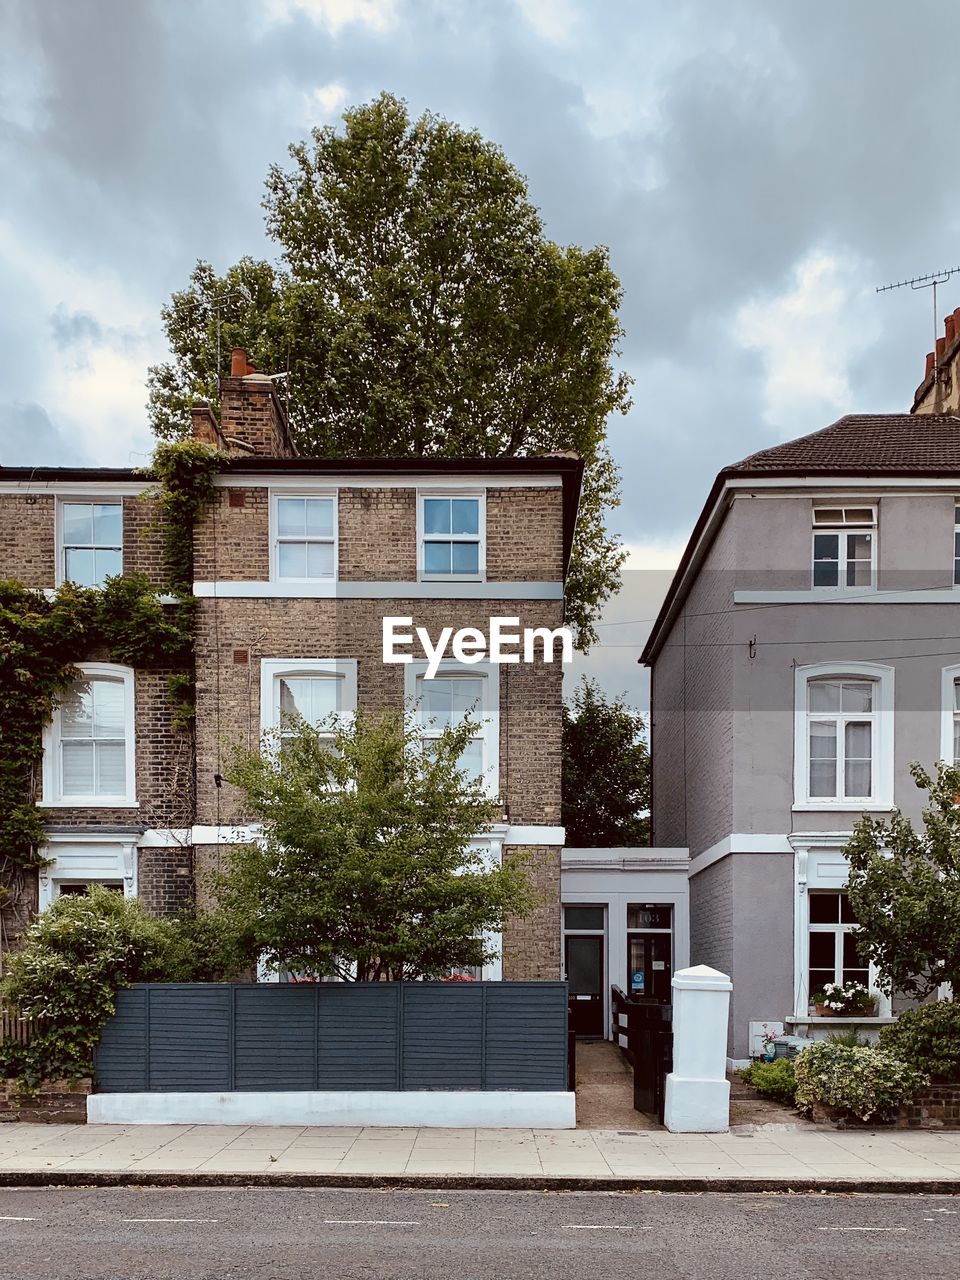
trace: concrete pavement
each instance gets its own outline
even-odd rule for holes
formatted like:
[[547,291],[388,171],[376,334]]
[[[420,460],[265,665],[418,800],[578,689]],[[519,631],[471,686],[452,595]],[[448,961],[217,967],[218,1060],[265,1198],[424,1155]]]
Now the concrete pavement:
[[390,1185],[744,1188],[896,1188],[960,1191],[960,1132],[856,1131],[768,1126],[715,1135],[621,1130],[446,1129],[181,1126],[54,1126],[14,1124],[0,1126],[0,1185],[51,1184],[189,1184],[247,1182],[305,1185]]

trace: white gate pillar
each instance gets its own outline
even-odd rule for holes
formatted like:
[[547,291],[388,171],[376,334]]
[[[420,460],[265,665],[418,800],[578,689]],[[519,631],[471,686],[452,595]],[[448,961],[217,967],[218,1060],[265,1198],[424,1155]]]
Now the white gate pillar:
[[726,1053],[730,994],[733,988],[728,976],[707,966],[701,965],[677,971],[672,979],[673,1001],[673,1071],[666,1076],[664,1124],[672,1132],[722,1132],[729,1128],[729,1082],[726,1078]]

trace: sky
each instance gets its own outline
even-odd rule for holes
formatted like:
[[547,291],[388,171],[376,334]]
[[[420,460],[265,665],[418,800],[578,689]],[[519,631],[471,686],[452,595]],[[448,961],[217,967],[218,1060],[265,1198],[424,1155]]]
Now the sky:
[[[244,254],[276,256],[264,234],[260,200],[268,164],[284,161],[288,145],[384,89],[494,139],[526,176],[550,237],[561,243],[605,244],[624,287],[622,365],[634,379],[632,411],[610,423],[610,444],[623,473],[623,504],[609,522],[630,549],[622,593],[604,612],[601,646],[576,666],[644,706],[646,682],[635,658],[716,471],[759,448],[815,430],[847,412],[906,411],[933,340],[930,290],[876,293],[875,286],[960,264],[960,169],[952,152],[960,110],[960,6],[952,0],[846,0],[801,5],[792,0],[120,0],[0,0],[0,465],[144,465],[152,447],[144,409],[146,368],[166,356],[159,308],[201,257],[222,271]],[[960,274],[940,289],[941,312],[960,305]]]

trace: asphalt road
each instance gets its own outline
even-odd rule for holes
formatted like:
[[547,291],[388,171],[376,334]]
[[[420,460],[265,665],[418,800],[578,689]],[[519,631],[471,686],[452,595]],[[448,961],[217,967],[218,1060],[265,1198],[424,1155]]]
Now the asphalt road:
[[920,1279],[956,1276],[960,1243],[960,1197],[749,1194],[361,1191],[242,1188],[216,1189],[0,1189],[0,1275],[5,1280],[419,1280],[629,1280],[635,1277],[759,1280],[780,1276],[834,1280],[839,1275]]

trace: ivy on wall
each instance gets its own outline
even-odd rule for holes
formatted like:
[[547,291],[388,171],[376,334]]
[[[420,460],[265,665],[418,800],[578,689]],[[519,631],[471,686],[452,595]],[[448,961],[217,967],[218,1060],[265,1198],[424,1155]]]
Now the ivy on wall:
[[67,582],[52,593],[28,588],[15,581],[0,581],[0,908],[22,905],[26,874],[43,865],[44,826],[35,802],[43,752],[42,731],[71,682],[79,677],[74,663],[91,657],[135,667],[177,667],[167,680],[175,728],[188,730],[193,720],[194,688],[192,649],[195,623],[195,601],[191,592],[193,531],[196,520],[213,495],[213,480],[224,456],[200,443],[190,440],[158,446],[151,471],[159,483],[146,494],[160,506],[167,588],[157,588],[143,575],[116,576],[100,588],[85,588]]

